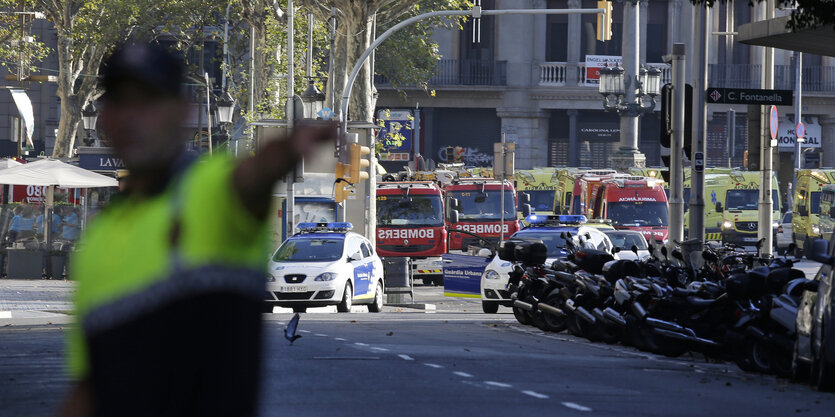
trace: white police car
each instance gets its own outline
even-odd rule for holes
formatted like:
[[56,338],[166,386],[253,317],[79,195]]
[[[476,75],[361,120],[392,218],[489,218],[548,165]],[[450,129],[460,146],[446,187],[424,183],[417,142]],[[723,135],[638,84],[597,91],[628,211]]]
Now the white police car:
[[382,311],[384,295],[383,266],[370,241],[356,233],[350,232],[353,226],[349,223],[301,223],[297,226],[299,232],[283,242],[270,260],[267,290],[267,303],[271,310],[272,306],[289,307],[298,312],[304,312],[309,307],[336,305],[339,312],[350,312],[352,304],[367,304],[370,312]]
[[[575,245],[580,245],[580,237],[583,237],[583,247],[605,251],[611,253],[613,246],[611,241],[598,227],[582,225],[588,220],[582,215],[566,215],[552,216],[532,215],[525,219],[529,226],[515,233],[511,238],[540,240],[546,245],[548,252],[546,265],[567,254],[564,250],[566,242],[561,236],[563,232],[570,232]],[[500,305],[511,307],[512,303],[507,287],[512,264],[495,256],[486,267],[481,279],[481,295],[483,311],[487,313],[496,313]]]

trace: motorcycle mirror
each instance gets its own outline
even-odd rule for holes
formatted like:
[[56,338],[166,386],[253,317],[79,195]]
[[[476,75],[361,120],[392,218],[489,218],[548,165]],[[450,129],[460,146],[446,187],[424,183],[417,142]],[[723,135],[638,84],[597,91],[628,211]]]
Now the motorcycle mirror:
[[622,250],[621,249],[620,247],[613,247],[611,251],[611,252],[613,255],[618,253]]
[[707,250],[703,250],[702,255],[703,259],[709,262],[716,262],[718,259],[716,255],[712,252]]
[[765,240],[765,238],[761,238],[763,239],[758,240],[756,244],[756,248],[759,250],[761,249]]
[[787,257],[789,253],[794,253],[794,252],[796,248],[796,244],[792,242],[788,246],[785,253],[786,253]]
[[561,232],[560,234],[560,238],[563,240],[566,240],[566,234],[565,232]]
[[673,250],[672,252],[672,256],[677,259],[683,261],[684,261],[684,258],[681,252],[677,250]]
[[668,259],[668,251],[665,245],[661,247],[661,252],[665,259]]
[[636,245],[632,245],[631,250],[637,257],[638,254],[638,247]]

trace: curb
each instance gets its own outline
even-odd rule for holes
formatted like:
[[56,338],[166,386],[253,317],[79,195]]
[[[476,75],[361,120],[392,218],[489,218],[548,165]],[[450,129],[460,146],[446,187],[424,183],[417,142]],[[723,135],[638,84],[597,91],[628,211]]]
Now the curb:
[[427,312],[427,313],[436,311],[436,308],[435,304],[417,303],[388,303],[384,306],[391,307],[408,308],[412,309],[423,310]]

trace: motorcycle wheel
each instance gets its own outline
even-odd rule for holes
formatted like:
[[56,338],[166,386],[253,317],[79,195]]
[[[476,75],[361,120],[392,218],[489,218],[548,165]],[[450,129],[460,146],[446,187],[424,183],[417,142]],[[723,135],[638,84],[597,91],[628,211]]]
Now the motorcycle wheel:
[[[544,331],[558,333],[563,331],[567,328],[566,321],[566,316],[556,317],[558,316],[541,311],[533,315],[534,323],[538,328]],[[555,307],[559,307],[561,299],[557,294],[546,299],[544,303]]]
[[772,348],[770,360],[773,372],[780,378],[791,378],[793,369],[792,364],[793,357],[789,352],[773,349]]
[[751,368],[750,372],[767,373],[773,373],[773,366],[771,362],[772,354],[768,346],[761,342],[751,340],[746,344],[745,349],[747,362]]
[[578,323],[578,320],[582,320],[576,315],[571,312],[566,312],[566,316],[565,321],[567,329],[571,335],[579,337],[583,337],[582,331]]
[[690,350],[686,344],[673,339],[652,333],[651,329],[646,329],[649,334],[651,350],[654,353],[673,358],[678,357],[686,353]]
[[512,309],[514,316],[520,324],[527,325],[531,325],[532,321],[530,313],[526,311],[514,306]]

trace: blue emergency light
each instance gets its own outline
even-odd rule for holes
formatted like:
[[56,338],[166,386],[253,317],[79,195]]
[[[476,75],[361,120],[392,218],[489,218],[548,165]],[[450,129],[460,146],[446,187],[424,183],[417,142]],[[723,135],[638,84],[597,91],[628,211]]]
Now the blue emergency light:
[[532,226],[567,224],[578,224],[587,222],[587,218],[583,215],[541,215],[531,214],[525,220],[525,222]]
[[559,215],[558,218],[560,223],[584,223],[588,221],[587,217],[584,215]]
[[301,232],[331,231],[348,231],[353,229],[353,225],[349,222],[337,222],[323,223],[304,222],[299,224],[295,227]]

